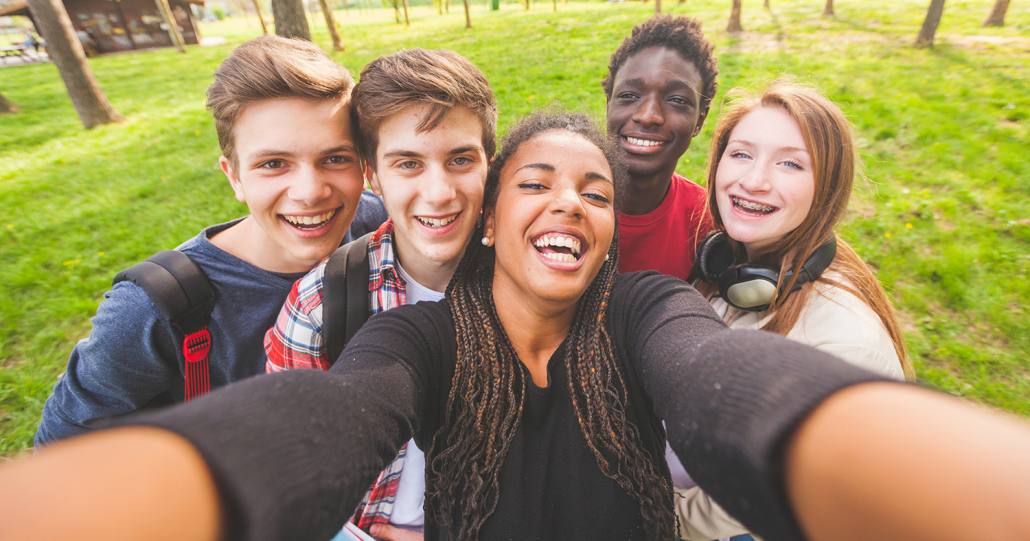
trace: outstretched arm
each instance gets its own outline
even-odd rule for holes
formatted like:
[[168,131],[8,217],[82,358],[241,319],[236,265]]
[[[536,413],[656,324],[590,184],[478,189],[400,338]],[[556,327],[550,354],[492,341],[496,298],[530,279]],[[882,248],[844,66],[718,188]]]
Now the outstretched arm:
[[104,431],[55,443],[32,456],[24,456],[0,467],[0,540],[40,539],[73,539],[85,541],[113,539],[183,540],[212,541],[219,537],[220,507],[215,484],[200,454],[188,441],[169,431],[154,428],[132,427]]
[[880,539],[935,540],[1030,539],[1030,434],[1030,426],[1023,420],[966,403],[948,396],[911,387],[886,384],[866,384],[839,392],[824,402],[803,424],[791,440],[787,452],[786,477],[788,493],[805,532],[811,539],[854,540]]

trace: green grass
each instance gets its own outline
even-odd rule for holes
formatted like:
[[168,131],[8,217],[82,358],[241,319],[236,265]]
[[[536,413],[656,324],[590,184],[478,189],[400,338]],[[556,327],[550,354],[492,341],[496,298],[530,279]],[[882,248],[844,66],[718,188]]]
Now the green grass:
[[[703,178],[708,142],[727,89],[742,85],[753,89],[783,74],[817,86],[841,105],[855,125],[869,182],[860,183],[843,234],[874,267],[900,309],[908,346],[922,381],[947,391],[1030,416],[1030,333],[1024,301],[1029,297],[1030,229],[1027,115],[1030,108],[1030,12],[1011,7],[1006,28],[980,28],[993,0],[948,1],[934,50],[911,48],[925,9],[925,0],[838,2],[836,18],[820,18],[821,0],[773,0],[770,12],[755,0],[744,2],[744,34],[726,35],[727,2],[689,0],[685,5],[665,1],[667,11],[698,16],[718,47],[721,90],[705,128],[680,164],[680,172],[694,179]],[[75,341],[88,334],[89,320],[115,272],[159,249],[170,248],[207,225],[243,214],[216,166],[218,151],[212,124],[203,106],[203,93],[217,64],[236,44],[260,33],[255,18],[229,20],[202,27],[205,36],[226,36],[225,46],[190,48],[185,56],[166,49],[100,57],[90,62],[109,99],[128,120],[89,131],[82,130],[54,67],[48,64],[0,69],[0,89],[21,111],[0,120],[0,298],[0,456],[29,446],[41,408]],[[481,67],[497,91],[502,128],[529,111],[554,104],[600,116],[604,110],[600,85],[610,54],[633,25],[647,18],[653,5],[596,3],[534,5],[530,12],[511,2],[490,13],[482,2],[473,5],[473,30],[465,31],[460,3],[443,17],[427,6],[414,8],[411,28],[395,24],[390,10],[356,10],[338,13],[348,49],[335,57],[356,74],[374,56],[413,46],[456,49]],[[320,16],[311,18],[317,42],[327,49],[330,43]]]

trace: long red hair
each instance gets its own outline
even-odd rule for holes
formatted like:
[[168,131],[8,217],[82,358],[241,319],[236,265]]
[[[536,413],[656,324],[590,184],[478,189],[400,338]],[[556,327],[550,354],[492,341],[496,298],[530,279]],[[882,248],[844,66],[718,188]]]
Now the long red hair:
[[[858,255],[834,230],[846,211],[858,163],[851,126],[840,109],[816,90],[789,82],[778,81],[769,86],[761,95],[735,102],[722,115],[715,129],[708,169],[708,205],[717,229],[724,229],[716,200],[715,186],[717,169],[734,129],[744,116],[759,107],[779,107],[797,122],[811,158],[815,186],[812,207],[802,223],[761,256],[763,261],[792,271],[793,278],[785,281],[783,272],[777,285],[781,292],[792,288],[803,264],[817,248],[833,236],[837,242],[837,255],[828,269],[844,279],[840,282],[824,275],[817,280],[846,290],[867,304],[879,317],[891,338],[907,379],[915,379],[914,369],[907,357],[898,322],[892,305],[873,272]],[[772,317],[761,329],[785,336],[796,324],[808,299],[814,292],[814,283],[808,283],[795,293],[773,300],[769,308]],[[699,288],[709,294],[715,293],[711,285],[702,283]],[[732,240],[736,254],[744,254],[743,246]]]

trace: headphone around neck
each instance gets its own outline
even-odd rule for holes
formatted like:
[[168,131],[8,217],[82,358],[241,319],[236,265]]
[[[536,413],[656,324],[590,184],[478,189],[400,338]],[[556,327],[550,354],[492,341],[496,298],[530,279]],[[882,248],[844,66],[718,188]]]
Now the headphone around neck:
[[[708,235],[699,245],[696,260],[697,268],[702,279],[719,287],[720,296],[733,307],[744,311],[757,312],[765,311],[778,294],[785,296],[800,289],[804,284],[817,280],[831,263],[836,255],[836,243],[834,235],[818,248],[803,264],[796,282],[790,291],[778,292],[777,285],[781,269],[771,266],[747,263],[737,264],[729,236],[723,231],[716,231]],[[789,282],[793,274],[789,269],[784,276],[784,283]]]

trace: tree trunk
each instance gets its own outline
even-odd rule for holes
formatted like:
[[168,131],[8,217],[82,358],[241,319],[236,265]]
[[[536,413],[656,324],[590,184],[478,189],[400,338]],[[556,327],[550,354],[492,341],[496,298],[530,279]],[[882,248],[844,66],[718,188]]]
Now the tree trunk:
[[657,14],[661,14],[661,10],[662,8],[661,1],[663,0],[655,0],[655,13]]
[[685,4],[686,2],[686,0],[678,0],[678,3],[681,4]]
[[327,0],[319,0],[320,7],[324,15],[325,21],[331,37],[333,46],[333,50],[338,52],[344,50],[344,45],[340,37],[332,10]]
[[168,33],[172,43],[180,53],[186,53],[185,44],[181,32],[169,5],[168,0],[156,0],[158,10],[168,28]]
[[926,17],[923,23],[915,44],[918,47],[932,47],[934,43],[934,37],[942,15],[944,6],[945,0],[931,0]]
[[526,10],[530,10],[530,0],[525,0],[525,8]]
[[0,114],[10,113],[16,111],[16,107],[0,92]]
[[470,15],[470,9],[469,0],[463,0],[464,8],[466,23],[466,29],[471,28],[472,26]]
[[268,35],[268,31],[267,26],[262,13],[260,5],[259,0],[252,0],[253,6],[255,10],[256,14],[261,26],[263,35]]
[[405,26],[410,26],[409,11],[409,4],[408,0],[402,0],[402,5],[404,18]]
[[1004,26],[1004,20],[1007,10],[1009,4],[1009,0],[996,0],[991,12],[985,21],[983,22],[983,26]]
[[73,30],[71,22],[61,0],[28,0],[28,6],[38,29],[47,43],[47,49],[51,59],[58,69],[81,121],[87,129],[103,124],[118,121],[123,118],[116,112],[99,87],[87,61],[81,44]]
[[770,7],[770,1],[768,0],[764,0],[763,5],[764,8],[769,9]]
[[395,21],[398,25],[401,22],[400,17],[400,9],[399,0],[392,0],[393,7],[394,7],[395,17]]
[[835,16],[833,0],[826,0],[823,11],[822,15],[830,17],[831,16]]
[[558,11],[558,0],[553,0],[553,11],[556,12]]
[[288,38],[299,38],[311,41],[311,35],[302,0],[271,0],[275,30],[277,35]]
[[735,33],[743,31],[741,23],[741,0],[733,0],[730,18],[727,28],[727,32]]

